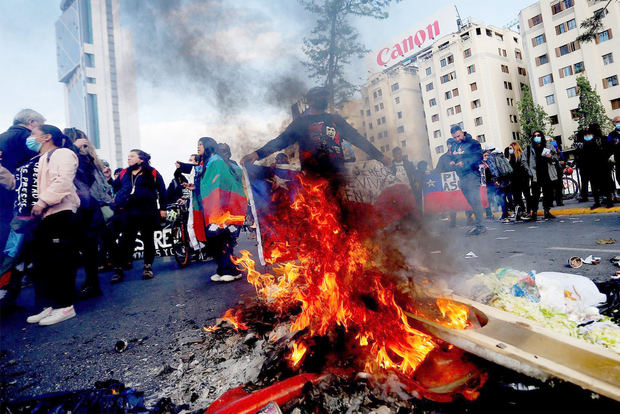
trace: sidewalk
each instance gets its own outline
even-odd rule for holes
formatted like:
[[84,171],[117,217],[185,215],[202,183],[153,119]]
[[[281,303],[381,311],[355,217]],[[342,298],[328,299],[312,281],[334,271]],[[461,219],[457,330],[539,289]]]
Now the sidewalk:
[[[564,206],[554,207],[550,210],[551,214],[556,215],[576,215],[589,214],[612,213],[616,213],[620,212],[620,203],[617,203],[611,208],[600,207],[592,210],[590,208],[594,202],[591,198],[588,202],[583,202],[581,203],[576,200],[568,200],[564,201]],[[538,211],[538,215],[541,216],[545,213],[541,210]]]

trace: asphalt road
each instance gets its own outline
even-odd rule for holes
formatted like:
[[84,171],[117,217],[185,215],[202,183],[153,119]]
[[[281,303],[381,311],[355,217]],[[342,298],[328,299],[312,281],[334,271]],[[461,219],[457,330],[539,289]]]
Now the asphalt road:
[[[122,284],[109,285],[110,272],[100,276],[104,296],[76,303],[77,317],[50,327],[26,324],[27,315],[40,311],[33,308],[33,288],[29,287],[23,290],[18,303],[20,307],[17,311],[0,315],[0,399],[9,400],[58,391],[91,388],[96,381],[114,378],[155,398],[158,390],[158,374],[168,365],[174,366],[182,357],[185,345],[199,339],[202,327],[210,324],[245,293],[252,294],[253,288],[242,280],[227,284],[215,284],[208,279],[215,270],[213,262],[194,263],[181,271],[172,259],[157,259],[154,265],[155,279],[148,281],[141,280],[141,262],[137,262]],[[465,236],[465,226],[450,228],[447,221],[432,221],[430,242],[422,236],[403,244],[409,246],[408,256],[413,265],[439,263],[445,268],[449,264],[452,273],[463,275],[505,267],[512,267],[520,270],[553,271],[581,274],[596,280],[607,280],[615,271],[608,258],[620,254],[620,244],[597,245],[595,240],[613,238],[620,241],[620,214],[564,216],[552,221],[504,224],[487,221],[488,233],[477,236]],[[585,257],[590,254],[601,257],[601,265],[585,265],[579,269],[571,269],[566,264],[569,257],[574,255]],[[255,250],[255,244],[242,234],[238,249]],[[125,352],[117,353],[114,349],[116,342],[122,339],[129,341]],[[465,259],[467,252],[472,252],[478,257]]]

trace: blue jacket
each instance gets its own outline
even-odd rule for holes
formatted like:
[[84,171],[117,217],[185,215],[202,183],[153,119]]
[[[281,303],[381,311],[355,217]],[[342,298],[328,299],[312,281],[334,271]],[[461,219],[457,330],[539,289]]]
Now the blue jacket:
[[38,154],[30,150],[26,147],[25,140],[31,135],[31,131],[26,127],[19,125],[13,125],[5,132],[0,135],[0,151],[2,151],[2,165],[14,174],[17,168],[27,163],[32,158]]

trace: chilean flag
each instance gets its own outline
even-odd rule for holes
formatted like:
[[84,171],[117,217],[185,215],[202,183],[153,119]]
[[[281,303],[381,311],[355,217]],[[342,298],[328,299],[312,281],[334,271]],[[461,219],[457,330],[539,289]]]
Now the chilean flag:
[[[443,173],[432,173],[424,175],[424,213],[429,214],[436,214],[448,212],[459,212],[472,210],[460,188],[458,176],[455,171]],[[480,194],[483,208],[487,208],[489,205],[487,194],[486,185],[482,184],[480,188]]]

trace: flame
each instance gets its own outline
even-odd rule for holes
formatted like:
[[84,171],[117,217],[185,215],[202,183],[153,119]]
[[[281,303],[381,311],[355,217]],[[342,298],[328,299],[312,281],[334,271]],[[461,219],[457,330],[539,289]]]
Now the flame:
[[436,304],[445,320],[438,320],[439,323],[445,326],[456,329],[465,329],[469,324],[469,310],[467,306],[459,304],[447,298],[437,298]]
[[220,328],[216,325],[214,325],[207,327],[203,327],[203,330],[207,332],[213,332],[219,329]]
[[305,344],[301,343],[294,342],[292,345],[293,347],[293,351],[290,357],[291,360],[293,364],[293,367],[297,367],[297,366],[300,362],[302,358],[305,354],[307,350],[307,346]]
[[236,330],[246,330],[250,328],[242,322],[234,313],[234,311],[232,308],[227,310],[225,314],[222,316],[222,320],[224,320],[232,324]]
[[225,227],[226,224],[237,223],[243,223],[245,220],[245,216],[241,215],[232,215],[229,211],[223,212],[218,212],[220,211],[210,214],[209,220],[212,224],[216,224],[220,227]]

